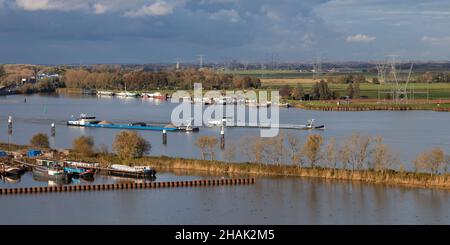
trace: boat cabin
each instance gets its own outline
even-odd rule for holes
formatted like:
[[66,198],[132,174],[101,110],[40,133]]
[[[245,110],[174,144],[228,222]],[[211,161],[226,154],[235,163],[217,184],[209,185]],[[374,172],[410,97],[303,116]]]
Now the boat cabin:
[[57,161],[45,159],[36,159],[36,164],[39,166],[47,167],[51,167],[60,166],[61,164]]

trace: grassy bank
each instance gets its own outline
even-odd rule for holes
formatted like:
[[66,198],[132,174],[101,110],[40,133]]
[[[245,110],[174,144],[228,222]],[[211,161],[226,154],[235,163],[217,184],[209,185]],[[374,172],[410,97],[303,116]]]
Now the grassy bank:
[[[277,165],[250,163],[231,163],[220,161],[175,158],[163,156],[148,156],[136,159],[122,159],[113,154],[99,154],[95,157],[81,157],[71,153],[65,159],[94,162],[99,162],[101,166],[107,167],[113,164],[123,164],[133,166],[146,165],[154,167],[158,171],[168,171],[172,172],[183,171],[201,171],[210,174],[216,175],[220,174],[235,175],[268,176],[284,176],[309,177],[350,181],[360,181],[372,183],[395,185],[402,185],[414,187],[437,188],[450,189],[450,174],[433,175],[428,173],[421,173],[391,170],[377,171],[371,169],[367,170],[358,170],[327,168],[319,167],[314,168],[308,167],[300,167],[289,165]],[[0,142],[0,150],[21,151],[26,151],[30,146],[10,145]]]
[[[413,97],[412,90],[415,92],[414,97],[416,99],[427,99],[427,95],[426,92],[429,91],[429,99],[433,99],[450,98],[450,83],[409,83],[408,95],[411,99]],[[297,83],[301,83],[305,93],[309,93],[311,90],[315,82],[318,82],[318,80],[315,81],[309,78],[299,78],[297,79],[261,79],[262,88],[269,89],[280,89],[284,85],[290,85],[291,87],[295,87]],[[371,99],[378,99],[379,93],[380,90],[380,98],[385,99],[388,94],[392,89],[394,85],[392,84],[387,84],[381,85],[370,83],[360,83],[360,96],[366,96]],[[330,90],[338,92],[341,96],[345,96],[347,93],[348,84],[332,83],[327,83]]]
[[171,171],[184,170],[201,171],[216,175],[217,174],[240,175],[267,176],[284,176],[307,177],[352,181],[361,181],[371,183],[395,185],[401,185],[414,187],[437,188],[450,189],[450,175],[446,174],[442,175],[433,175],[425,173],[403,172],[391,170],[384,171],[366,170],[352,170],[342,169],[299,167],[287,165],[275,166],[277,165],[268,165],[252,163],[230,163],[219,161],[214,161],[190,159],[165,157],[153,157],[149,156],[138,159],[126,160],[120,159],[113,155],[103,156],[101,159],[97,158],[84,159],[91,161],[100,161],[104,164],[148,165],[153,167],[158,171]]
[[296,101],[290,100],[289,103],[294,107],[309,110],[336,111],[359,111],[382,110],[400,111],[409,110],[429,110],[445,112],[450,112],[450,103],[439,103],[435,101],[428,103],[405,103],[397,104],[390,102],[383,102],[379,103],[374,101],[372,102],[367,101],[367,102],[358,101],[347,104],[340,103],[338,106],[337,101]]

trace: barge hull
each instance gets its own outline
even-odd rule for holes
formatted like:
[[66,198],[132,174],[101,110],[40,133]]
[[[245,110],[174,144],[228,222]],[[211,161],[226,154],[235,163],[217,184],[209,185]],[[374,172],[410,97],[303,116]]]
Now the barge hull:
[[167,128],[159,126],[141,126],[137,125],[117,124],[92,124],[78,125],[68,124],[68,126],[88,127],[99,128],[105,128],[122,129],[141,130],[161,131],[165,130],[168,131],[176,131],[180,129],[176,128]]

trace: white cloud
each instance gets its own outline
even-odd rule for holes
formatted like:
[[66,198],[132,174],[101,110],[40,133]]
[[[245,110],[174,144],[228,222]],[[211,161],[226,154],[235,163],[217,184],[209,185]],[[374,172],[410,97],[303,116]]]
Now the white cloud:
[[74,10],[89,9],[89,1],[77,0],[69,0],[71,1],[65,0],[16,0],[15,2],[17,6],[27,11],[35,11],[50,10],[54,10],[69,11]]
[[355,34],[357,35],[349,36],[346,38],[346,42],[371,42],[375,41],[376,37],[371,37],[367,35],[361,34]]
[[95,3],[93,7],[95,15],[96,14],[102,14],[108,11],[109,9],[110,8],[106,5],[99,3]]
[[167,3],[167,2],[159,0],[149,5],[142,6],[140,9],[133,11],[129,11],[124,14],[124,16],[133,18],[137,17],[152,16],[164,16],[173,13],[173,11],[175,7],[175,5]]
[[210,15],[210,19],[217,20],[227,20],[235,23],[239,21],[240,20],[240,16],[238,12],[234,9],[228,10],[223,9]]

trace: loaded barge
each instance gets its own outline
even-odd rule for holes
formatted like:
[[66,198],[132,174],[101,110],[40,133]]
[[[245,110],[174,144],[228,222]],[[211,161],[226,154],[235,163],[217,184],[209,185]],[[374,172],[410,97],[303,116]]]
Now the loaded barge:
[[102,128],[125,129],[138,130],[166,131],[197,131],[200,129],[197,127],[193,127],[189,121],[186,126],[178,126],[178,127],[171,125],[165,125],[167,126],[159,125],[149,125],[145,123],[141,122],[136,123],[122,124],[113,123],[105,121],[100,121],[95,118],[97,117],[89,116],[85,114],[81,114],[77,120],[69,120],[67,123],[68,126],[87,127]]

